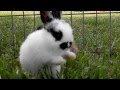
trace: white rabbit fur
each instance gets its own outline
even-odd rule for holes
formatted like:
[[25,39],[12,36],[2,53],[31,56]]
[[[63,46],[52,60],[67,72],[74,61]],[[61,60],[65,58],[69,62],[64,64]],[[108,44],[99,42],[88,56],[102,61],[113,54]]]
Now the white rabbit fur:
[[[24,42],[22,44],[20,48],[20,57],[19,55],[21,65],[25,71],[29,72],[33,74],[37,74],[41,68],[45,65],[51,65],[52,73],[53,73],[52,76],[53,78],[57,78],[57,72],[60,72],[61,66],[62,64],[66,63],[66,61],[62,56],[69,53],[73,54],[75,57],[75,54],[69,50],[71,49],[69,48],[63,50],[60,48],[60,44],[64,42],[73,42],[73,32],[71,26],[69,24],[62,20],[56,19],[54,19],[43,28],[40,30],[35,31],[29,35],[28,36]],[[52,34],[47,31],[46,29],[48,29],[53,26],[56,31],[60,30],[63,34],[62,39],[59,41],[55,41],[55,39],[52,35]]]

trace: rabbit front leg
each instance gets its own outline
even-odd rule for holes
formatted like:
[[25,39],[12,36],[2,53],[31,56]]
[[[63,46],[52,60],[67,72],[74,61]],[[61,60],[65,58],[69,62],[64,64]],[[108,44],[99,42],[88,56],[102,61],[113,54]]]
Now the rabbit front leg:
[[51,62],[50,63],[50,64],[55,65],[62,65],[66,63],[66,60],[61,56],[56,57],[52,58]]
[[53,65],[51,66],[52,74],[52,78],[54,79],[58,79],[59,78],[58,74],[59,74],[61,69],[61,65]]
[[70,60],[74,60],[76,58],[76,54],[73,52],[69,50],[68,49],[62,57],[67,60],[67,59]]

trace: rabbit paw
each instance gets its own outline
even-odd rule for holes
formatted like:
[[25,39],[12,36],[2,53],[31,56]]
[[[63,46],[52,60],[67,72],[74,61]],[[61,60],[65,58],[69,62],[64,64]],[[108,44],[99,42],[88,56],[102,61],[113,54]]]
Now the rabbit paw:
[[66,60],[64,59],[62,58],[64,57],[56,57],[58,58],[55,58],[52,60],[52,64],[58,65],[62,65],[66,64]]

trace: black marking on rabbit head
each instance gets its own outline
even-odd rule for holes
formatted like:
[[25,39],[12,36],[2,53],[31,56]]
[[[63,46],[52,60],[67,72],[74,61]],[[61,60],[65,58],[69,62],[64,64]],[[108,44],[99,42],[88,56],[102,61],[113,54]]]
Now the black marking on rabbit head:
[[55,29],[53,28],[51,28],[46,31],[50,32],[55,39],[56,41],[60,41],[62,39],[63,35],[64,34],[60,31],[55,31]]
[[46,24],[52,21],[53,20],[53,16],[51,15],[50,11],[40,11],[40,13],[41,19],[44,24]]
[[62,13],[62,11],[52,11],[52,14],[54,18],[61,19]]
[[64,50],[68,48],[71,48],[72,44],[72,42],[64,42],[60,44],[60,49]]

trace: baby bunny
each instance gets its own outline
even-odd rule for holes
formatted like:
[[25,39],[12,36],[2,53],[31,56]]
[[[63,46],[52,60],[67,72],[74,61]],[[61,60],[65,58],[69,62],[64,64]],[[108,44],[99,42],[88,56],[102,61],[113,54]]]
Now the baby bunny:
[[53,11],[52,13],[48,11],[41,11],[41,19],[44,24],[44,28],[42,28],[39,30],[35,31],[28,35],[26,39],[22,44],[20,48],[19,56],[20,62],[21,65],[24,70],[30,73],[34,74],[38,74],[38,73],[42,68],[45,65],[51,66],[52,73],[52,77],[56,79],[58,78],[57,75],[58,72],[60,72],[61,66],[62,65],[66,63],[66,61],[64,57],[62,57],[68,54],[73,55],[75,57],[76,57],[75,53],[71,52],[70,49],[74,40],[73,36],[73,32],[71,27],[68,23],[63,20],[61,20],[61,12],[59,11]]

